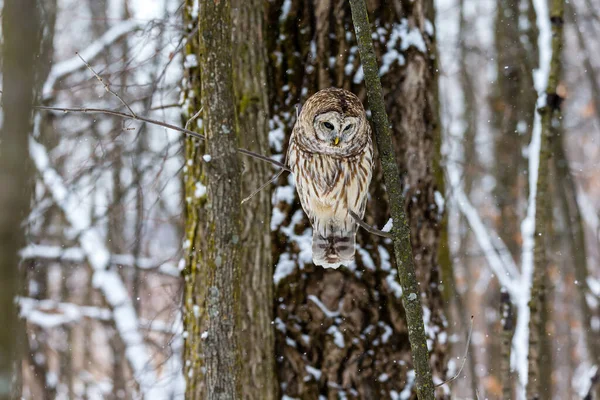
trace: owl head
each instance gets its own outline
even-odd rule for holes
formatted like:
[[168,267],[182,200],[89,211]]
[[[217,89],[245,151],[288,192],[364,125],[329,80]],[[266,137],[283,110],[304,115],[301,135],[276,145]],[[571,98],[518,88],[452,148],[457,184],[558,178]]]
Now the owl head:
[[307,150],[318,153],[348,157],[358,153],[367,143],[370,132],[364,108],[357,96],[350,92],[343,89],[329,88],[317,92],[306,101],[299,116],[297,125],[303,128],[296,131],[298,143]]

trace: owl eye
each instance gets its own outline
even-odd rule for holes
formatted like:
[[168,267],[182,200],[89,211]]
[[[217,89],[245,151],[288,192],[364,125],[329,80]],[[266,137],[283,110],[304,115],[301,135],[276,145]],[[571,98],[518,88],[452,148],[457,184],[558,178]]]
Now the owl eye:
[[344,129],[344,131],[346,131],[350,130],[353,126],[353,124],[351,124],[347,125]]
[[323,122],[325,123],[323,124],[325,127],[326,128],[329,130],[333,130],[334,128],[334,127],[331,123],[327,122]]

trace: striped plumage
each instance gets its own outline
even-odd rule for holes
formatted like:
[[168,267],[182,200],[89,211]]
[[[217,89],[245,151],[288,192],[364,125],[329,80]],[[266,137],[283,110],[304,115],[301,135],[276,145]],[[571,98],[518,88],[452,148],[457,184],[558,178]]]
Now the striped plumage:
[[342,89],[329,88],[318,92],[309,98],[304,105],[292,132],[288,152],[288,163],[294,175],[296,186],[302,206],[308,216],[313,227],[313,262],[317,265],[333,268],[349,264],[354,258],[357,224],[347,210],[351,210],[361,217],[364,215],[373,166],[373,149],[370,129],[362,103],[354,94]]

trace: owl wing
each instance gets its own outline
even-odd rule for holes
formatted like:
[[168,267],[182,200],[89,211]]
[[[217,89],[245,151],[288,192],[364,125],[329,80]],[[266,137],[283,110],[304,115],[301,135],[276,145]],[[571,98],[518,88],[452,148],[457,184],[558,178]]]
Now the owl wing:
[[302,179],[303,174],[307,173],[306,168],[308,160],[307,161],[303,151],[300,151],[296,142],[295,138],[297,134],[300,134],[301,128],[296,124],[291,135],[287,155],[288,164],[293,174],[297,192],[299,197],[302,208],[308,217],[312,226],[314,223],[315,216],[308,200],[309,192],[309,188],[305,187],[307,183],[306,179]]

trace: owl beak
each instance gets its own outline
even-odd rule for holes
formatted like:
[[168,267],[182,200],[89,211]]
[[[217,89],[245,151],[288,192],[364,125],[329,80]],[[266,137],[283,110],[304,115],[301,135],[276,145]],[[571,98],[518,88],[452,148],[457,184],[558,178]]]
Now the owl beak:
[[336,147],[338,145],[340,141],[340,137],[336,136],[333,142],[333,143]]

